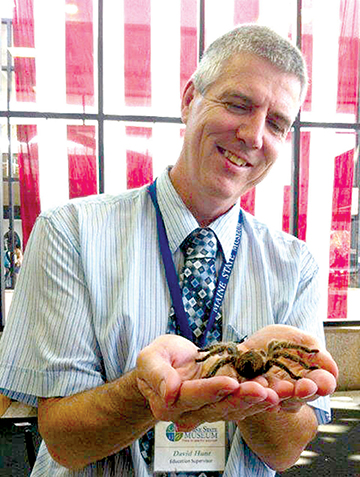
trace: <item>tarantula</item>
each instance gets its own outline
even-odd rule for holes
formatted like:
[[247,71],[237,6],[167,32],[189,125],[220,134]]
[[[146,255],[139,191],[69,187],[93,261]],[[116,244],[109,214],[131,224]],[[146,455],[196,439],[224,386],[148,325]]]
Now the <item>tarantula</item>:
[[237,343],[232,342],[224,343],[217,343],[208,347],[197,350],[202,353],[207,353],[206,355],[195,360],[197,362],[203,362],[212,356],[217,355],[222,355],[226,352],[227,356],[216,361],[210,368],[204,378],[214,377],[218,370],[228,364],[234,369],[239,378],[251,379],[264,374],[274,366],[278,367],[287,372],[292,379],[297,380],[302,378],[295,374],[282,362],[278,358],[285,358],[299,364],[305,369],[310,370],[319,369],[318,365],[310,365],[307,363],[296,354],[292,354],[287,350],[298,350],[309,354],[318,353],[319,349],[311,349],[304,346],[286,341],[282,341],[272,340],[268,345],[267,352],[261,349],[259,350],[254,349],[244,352],[237,348]]

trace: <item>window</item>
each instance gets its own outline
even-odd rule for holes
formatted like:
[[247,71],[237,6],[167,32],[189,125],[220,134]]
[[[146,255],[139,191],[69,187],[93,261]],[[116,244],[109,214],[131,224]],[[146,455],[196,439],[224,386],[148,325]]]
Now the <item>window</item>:
[[357,320],[356,309],[360,303],[359,164],[359,84],[360,0],[297,0],[227,0],[221,3],[210,0],[125,0],[121,2],[98,0],[2,0],[1,15],[0,151],[2,155],[2,191],[0,197],[3,214],[0,244],[9,259],[1,261],[1,311],[4,324],[4,291],[11,291],[16,281],[16,245],[18,239],[23,252],[35,220],[40,211],[71,198],[104,192],[113,193],[146,184],[158,175],[165,166],[175,162],[181,146],[184,128],[180,118],[181,92],[196,67],[201,51],[215,38],[239,23],[256,22],[267,25],[299,44],[306,58],[311,82],[305,102],[284,150],[267,180],[240,198],[242,206],[260,219],[298,236],[309,244],[320,266],[323,296],[322,315],[325,322],[350,322]]

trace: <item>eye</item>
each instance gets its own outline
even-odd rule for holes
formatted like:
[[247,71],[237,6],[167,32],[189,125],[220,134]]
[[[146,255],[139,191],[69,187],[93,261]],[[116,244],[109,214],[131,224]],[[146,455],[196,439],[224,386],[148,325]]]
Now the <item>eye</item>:
[[278,121],[272,119],[268,119],[268,123],[274,134],[280,137],[286,137],[288,133],[289,129],[288,127],[283,124],[278,122]]
[[244,112],[248,111],[251,109],[248,105],[241,103],[229,102],[225,102],[224,104],[227,110],[228,110],[235,113],[236,114],[240,114]]

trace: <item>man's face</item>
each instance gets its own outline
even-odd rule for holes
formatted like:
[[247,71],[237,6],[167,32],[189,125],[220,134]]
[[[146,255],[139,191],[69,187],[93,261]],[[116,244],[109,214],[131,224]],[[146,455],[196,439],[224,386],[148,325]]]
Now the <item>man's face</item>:
[[[186,196],[197,194],[205,200],[209,199],[230,208],[242,194],[262,180],[274,163],[283,145],[300,106],[300,82],[295,76],[282,72],[265,60],[249,54],[241,54],[231,59],[225,66],[217,81],[202,95],[195,90],[191,82],[185,90],[182,107],[182,117],[186,127],[184,145],[179,162],[182,173],[182,180],[188,189]],[[174,180],[178,171],[175,165]]]

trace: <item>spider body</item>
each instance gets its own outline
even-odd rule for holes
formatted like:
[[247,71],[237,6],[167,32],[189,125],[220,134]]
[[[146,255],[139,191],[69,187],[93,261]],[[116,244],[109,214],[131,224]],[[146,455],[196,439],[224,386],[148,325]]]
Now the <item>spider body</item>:
[[301,379],[302,376],[297,375],[286,365],[279,358],[283,358],[297,363],[307,370],[312,370],[320,368],[316,365],[310,365],[297,354],[290,353],[290,349],[302,352],[300,353],[313,354],[320,352],[316,349],[311,349],[304,346],[286,341],[282,341],[272,340],[268,345],[267,351],[254,349],[244,352],[238,349],[237,344],[232,342],[226,343],[217,343],[208,347],[198,350],[202,353],[207,353],[203,357],[196,359],[196,362],[203,362],[212,356],[218,355],[223,356],[214,363],[203,378],[209,378],[215,376],[219,369],[229,364],[235,371],[239,379],[251,379],[264,374],[270,370],[273,366],[280,368],[287,372],[290,377],[295,380]]

